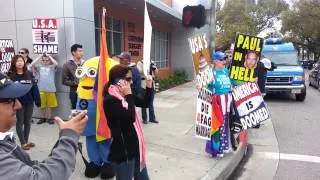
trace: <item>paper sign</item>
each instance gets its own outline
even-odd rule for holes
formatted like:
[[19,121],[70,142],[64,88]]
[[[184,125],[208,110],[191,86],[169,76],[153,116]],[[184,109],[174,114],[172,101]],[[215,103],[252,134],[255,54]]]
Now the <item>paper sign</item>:
[[236,121],[233,125],[238,124],[238,127],[236,127],[237,131],[242,131],[242,130],[254,127],[258,125],[262,122],[271,119],[271,117],[263,98],[261,95],[258,85],[255,83],[247,82],[237,86],[233,88],[232,93],[233,98],[234,102],[234,105],[238,114],[238,118],[236,118],[237,123]]
[[230,79],[246,82],[253,82],[255,81],[254,72],[256,68],[257,64],[260,59],[261,55],[261,52],[263,48],[263,38],[241,34],[237,34],[236,41],[234,45],[234,49],[232,62],[230,72]]
[[58,52],[58,37],[57,24],[57,20],[52,18],[50,19],[42,19],[36,18],[38,19],[33,19],[32,27],[33,45],[33,52],[36,54],[41,54],[45,53],[52,54],[57,54]]
[[1,73],[7,73],[10,68],[11,64],[12,57],[15,55],[14,50],[13,40],[9,39],[0,39],[0,67]]
[[213,74],[211,68],[212,64],[209,51],[209,47],[208,40],[206,34],[202,34],[188,39],[191,51],[192,52],[193,62],[195,72],[198,85],[200,88],[205,87],[212,82],[213,78]]
[[147,76],[149,74],[150,68],[150,59],[151,47],[152,31],[152,27],[148,13],[147,7],[147,3],[145,1],[144,24],[144,34],[143,51],[143,71],[145,76]]
[[212,113],[212,103],[211,105],[212,99],[212,92],[204,88],[203,88],[198,92],[197,103],[196,118],[195,133],[196,137],[203,139],[210,140],[211,134]]

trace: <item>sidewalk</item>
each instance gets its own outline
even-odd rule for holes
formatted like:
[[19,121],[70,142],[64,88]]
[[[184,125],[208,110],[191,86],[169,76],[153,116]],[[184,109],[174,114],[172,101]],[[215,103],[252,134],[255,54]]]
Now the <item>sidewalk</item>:
[[[231,153],[220,159],[213,159],[204,152],[205,141],[194,137],[194,127],[196,104],[196,97],[197,93],[193,83],[188,83],[183,85],[157,94],[155,100],[155,105],[157,120],[161,123],[157,124],[150,123],[144,126],[145,134],[147,145],[147,164],[150,179],[155,180],[175,180],[179,179],[194,180],[225,179],[231,174],[242,158],[246,149],[242,144],[238,151]],[[30,151],[32,158],[42,160],[48,155],[50,151],[49,147],[52,148],[58,135],[57,127],[46,125],[40,125],[32,124],[31,141],[36,143],[37,147]],[[76,180],[88,179],[83,176],[84,169],[84,165],[78,153],[76,167],[71,179]],[[81,142],[85,142],[82,137]]]

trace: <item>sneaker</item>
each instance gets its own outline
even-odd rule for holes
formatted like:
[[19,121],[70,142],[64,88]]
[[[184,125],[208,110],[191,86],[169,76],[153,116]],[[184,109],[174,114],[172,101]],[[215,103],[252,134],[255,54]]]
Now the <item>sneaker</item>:
[[217,157],[221,158],[224,157],[224,154],[217,154]]
[[231,149],[227,149],[229,150],[223,150],[223,153],[230,153],[231,151]]
[[42,124],[46,122],[46,118],[42,118],[36,123],[38,124]]
[[50,119],[46,122],[48,122],[48,124],[54,124],[54,120],[52,119]]
[[26,144],[29,148],[31,148],[35,147],[35,144],[31,142],[30,142]]
[[155,123],[158,124],[159,122],[155,120],[150,120],[149,122]]
[[144,120],[143,119],[143,124],[148,124],[148,121]]
[[102,167],[101,168],[101,179],[111,179],[115,176],[112,168],[110,163],[104,163]]
[[30,146],[29,148],[28,144],[25,144],[21,145],[21,148],[24,150],[30,150]]

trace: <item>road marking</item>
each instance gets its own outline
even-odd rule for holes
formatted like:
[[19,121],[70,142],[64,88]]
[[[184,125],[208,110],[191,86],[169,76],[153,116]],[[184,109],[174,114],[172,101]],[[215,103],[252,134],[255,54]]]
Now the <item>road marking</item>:
[[316,156],[305,155],[295,154],[280,153],[268,152],[258,152],[259,157],[271,159],[276,159],[285,160],[300,161],[316,163],[320,163],[320,157]]

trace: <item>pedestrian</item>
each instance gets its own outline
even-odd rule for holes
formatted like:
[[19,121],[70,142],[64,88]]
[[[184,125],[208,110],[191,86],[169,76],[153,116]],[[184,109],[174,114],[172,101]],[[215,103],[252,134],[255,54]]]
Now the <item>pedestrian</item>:
[[217,134],[212,135],[211,140],[207,142],[206,147],[206,152],[210,153],[214,157],[223,157],[225,152],[226,153],[231,151],[230,137],[229,116],[232,99],[231,92],[232,85],[229,76],[229,70],[225,66],[225,56],[223,52],[217,51],[212,56],[214,66],[212,70],[214,75],[214,83],[210,84],[208,88],[212,92],[214,92],[213,99],[214,103],[219,107],[212,109],[215,111],[222,111],[220,112],[214,112],[217,113],[222,114],[222,118],[223,122],[222,121],[221,126],[215,133]]
[[75,44],[71,46],[71,53],[73,57],[74,58],[70,60],[63,65],[62,72],[62,84],[63,84],[70,87],[69,96],[70,101],[71,105],[71,109],[76,109],[77,97],[78,99],[77,91],[78,83],[78,79],[75,75],[75,72],[77,68],[83,64],[84,60],[82,59],[84,54],[83,51],[83,46],[79,44]]
[[133,78],[133,82],[132,93],[137,96],[140,94],[141,86],[141,80],[140,73],[136,65],[136,63],[132,62],[131,58],[131,54],[128,52],[122,52],[121,54],[117,56],[119,58],[120,62],[120,64],[127,66],[129,66],[131,69]]
[[54,124],[54,121],[52,117],[52,109],[56,107],[57,107],[56,89],[55,82],[55,71],[56,73],[58,63],[57,62],[52,56],[46,54],[42,54],[31,63],[33,71],[38,77],[38,87],[40,92],[41,102],[41,118],[37,123],[37,124],[41,124],[45,122],[47,122],[50,124]]
[[53,180],[66,180],[70,178],[71,174],[75,167],[76,160],[77,144],[80,135],[86,123],[87,119],[85,111],[65,123],[59,117],[55,118],[60,131],[59,138],[51,152],[50,156],[42,162],[32,160],[28,154],[16,144],[13,132],[9,131],[15,124],[17,120],[15,115],[17,111],[23,107],[17,98],[29,93],[32,88],[32,84],[27,84],[15,83],[10,80],[4,75],[0,73],[0,154],[0,175],[1,179],[8,180],[42,179]]
[[104,95],[104,110],[113,139],[110,150],[109,159],[113,168],[117,180],[130,180],[134,177],[135,180],[149,180],[145,160],[146,152],[143,131],[140,117],[136,110],[135,106],[144,107],[144,108],[148,107],[150,101],[152,90],[152,76],[146,76],[146,92],[143,99],[133,94],[130,86],[133,82],[131,69],[127,66],[121,65],[116,65],[110,70],[109,81],[104,88],[103,97]]
[[[159,123],[156,119],[154,108],[154,99],[156,91],[155,90],[155,80],[157,76],[158,72],[158,71],[157,67],[154,61],[151,61],[150,66],[149,72],[153,79],[152,91],[151,96],[150,104],[148,108],[149,110],[149,122],[155,123]],[[141,79],[141,92],[139,92],[143,95],[145,93],[146,85],[146,81],[143,69],[143,60],[142,60],[137,63],[137,67],[140,73]],[[146,124],[148,123],[147,108],[143,108],[141,109],[142,115],[143,123]]]
[[16,81],[28,84],[32,84],[32,89],[23,96],[18,98],[22,106],[22,108],[16,111],[17,120],[16,129],[21,145],[24,150],[28,150],[36,145],[29,141],[29,137],[31,126],[31,120],[33,112],[34,104],[39,107],[41,105],[39,92],[38,87],[35,81],[31,72],[27,71],[26,63],[21,55],[17,55],[12,58],[11,66],[8,72],[8,75],[12,81]]
[[33,61],[29,56],[29,50],[26,48],[22,48],[20,49],[18,54],[24,57],[22,58],[25,60],[28,72],[29,71],[31,71],[31,64]]

